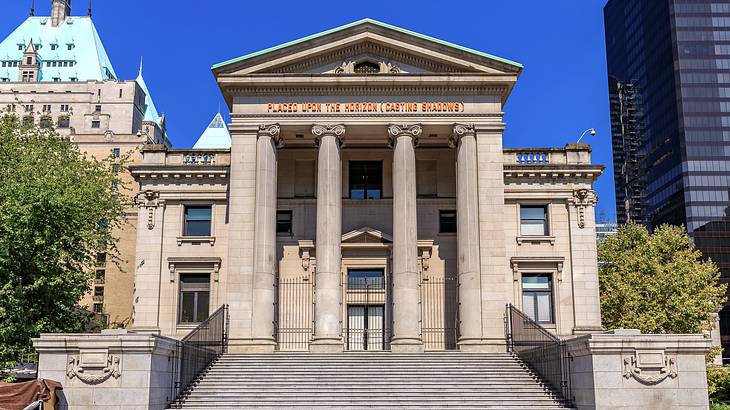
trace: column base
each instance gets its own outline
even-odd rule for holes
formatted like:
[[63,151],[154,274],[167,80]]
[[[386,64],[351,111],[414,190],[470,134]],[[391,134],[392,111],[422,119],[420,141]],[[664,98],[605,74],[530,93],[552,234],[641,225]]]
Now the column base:
[[390,348],[392,352],[401,353],[424,353],[424,346],[422,340],[417,338],[400,338],[398,339],[394,339],[390,344]]
[[235,353],[272,353],[276,350],[277,344],[276,342],[270,339],[238,339],[234,340],[229,340],[228,352]]
[[344,351],[344,347],[343,342],[340,338],[328,338],[326,339],[316,339],[311,343],[309,347],[309,351],[315,353],[340,353]]
[[462,339],[457,342],[457,347],[459,351],[471,353],[503,353],[507,352],[505,340],[501,339]]

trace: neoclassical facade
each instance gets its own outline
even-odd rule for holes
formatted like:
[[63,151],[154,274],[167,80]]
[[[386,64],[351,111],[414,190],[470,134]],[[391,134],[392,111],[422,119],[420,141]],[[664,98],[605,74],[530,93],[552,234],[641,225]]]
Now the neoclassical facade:
[[216,65],[212,68],[231,111],[231,148],[175,150],[159,145],[146,145],[141,162],[130,168],[140,187],[132,329],[182,337],[223,303],[230,306],[229,350],[234,351],[306,350],[311,351],[373,350],[413,351],[455,349],[470,351],[503,351],[505,347],[505,305],[512,303],[559,336],[601,331],[597,273],[594,207],[597,199],[592,187],[604,167],[591,163],[589,146],[572,144],[556,149],[502,148],[504,106],[523,66],[513,62],[371,20],[365,20]]

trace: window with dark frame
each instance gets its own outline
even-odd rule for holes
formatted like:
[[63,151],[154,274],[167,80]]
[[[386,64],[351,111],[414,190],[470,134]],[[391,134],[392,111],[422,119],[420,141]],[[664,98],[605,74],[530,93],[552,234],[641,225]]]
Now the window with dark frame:
[[382,199],[383,168],[382,161],[349,161],[349,181],[350,199]]
[[277,211],[276,216],[276,234],[292,234],[293,218],[293,211],[289,210],[283,210],[281,211]]
[[113,158],[119,158],[121,153],[120,148],[113,148],[112,153]]
[[212,206],[185,206],[184,236],[202,236],[204,237],[211,236]]
[[97,129],[101,127],[101,125],[100,121],[96,120],[92,120],[91,127],[92,128]]
[[208,318],[209,314],[210,286],[210,274],[180,274],[180,287],[179,304],[178,323],[199,323]]
[[348,289],[385,289],[384,270],[382,269],[348,269]]
[[520,235],[525,236],[544,236],[548,235],[548,221],[547,206],[520,206]]
[[368,61],[364,61],[354,65],[353,72],[359,74],[375,74],[380,73],[380,64],[374,62]]
[[535,274],[522,274],[522,309],[525,314],[537,322],[543,324],[554,324],[552,280],[552,275],[548,273],[537,273]]
[[439,210],[439,233],[457,233],[457,219],[455,210]]

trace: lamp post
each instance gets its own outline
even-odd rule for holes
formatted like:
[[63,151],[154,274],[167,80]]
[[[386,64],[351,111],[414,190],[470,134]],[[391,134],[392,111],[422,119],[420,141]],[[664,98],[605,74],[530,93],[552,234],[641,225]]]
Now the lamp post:
[[589,128],[583,132],[577,142],[578,143],[582,142],[581,141],[587,133],[590,133],[591,136],[595,136],[597,132],[595,128]]

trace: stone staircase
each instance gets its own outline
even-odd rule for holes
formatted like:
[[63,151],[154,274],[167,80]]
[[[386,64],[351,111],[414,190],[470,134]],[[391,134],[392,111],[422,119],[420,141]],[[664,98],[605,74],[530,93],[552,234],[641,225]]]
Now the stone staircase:
[[455,352],[404,354],[385,352],[349,352],[336,354],[290,353],[258,354],[225,354],[214,363],[192,388],[180,408],[186,409],[241,408],[271,409],[308,408],[325,409],[395,408],[524,409],[558,409],[567,408],[518,359],[508,354],[475,354]]

